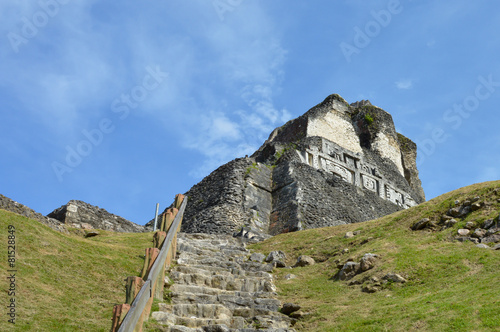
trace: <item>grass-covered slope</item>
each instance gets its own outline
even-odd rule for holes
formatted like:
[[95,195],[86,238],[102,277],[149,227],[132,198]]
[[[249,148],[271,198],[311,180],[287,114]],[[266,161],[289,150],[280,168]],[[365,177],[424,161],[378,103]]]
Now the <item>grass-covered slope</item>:
[[[115,304],[123,303],[125,299],[124,279],[128,276],[139,275],[143,262],[144,249],[151,246],[152,233],[118,233],[99,231],[99,236],[88,238],[76,234],[70,235],[57,232],[38,222],[0,209],[0,247],[3,253],[0,262],[2,276],[0,284],[2,291],[2,313],[0,323],[0,331],[109,331],[111,324],[112,309]],[[12,297],[8,295],[9,282],[7,270],[9,270],[7,258],[8,230],[9,225],[15,226],[16,248],[16,285],[15,298],[17,318],[15,326],[7,322],[7,310],[6,306]]]
[[[283,302],[292,302],[301,305],[305,315],[294,327],[299,331],[500,331],[500,250],[494,250],[478,248],[471,241],[463,242],[453,241],[458,229],[470,221],[474,223],[473,229],[481,226],[486,219],[498,219],[500,211],[500,189],[500,180],[471,186],[448,193],[415,207],[369,222],[317,229],[279,235],[252,247],[257,251],[267,253],[273,250],[283,250],[287,255],[287,265],[293,265],[299,255],[310,255],[318,262],[311,266],[276,270],[277,285]],[[484,204],[483,208],[469,214],[452,227],[441,231],[411,231],[410,226],[425,217],[439,222],[442,215],[455,205],[455,200],[463,201],[479,197]],[[348,281],[338,281],[335,277],[340,267],[350,258],[357,263],[366,252],[379,255],[374,268],[360,274]],[[385,275],[392,272],[407,278],[407,283],[382,282]],[[361,231],[351,239],[343,237],[349,231]],[[295,279],[285,280],[284,276],[290,273],[296,275]],[[362,289],[379,289],[374,293],[365,293]],[[342,253],[342,249],[349,249],[348,253]]]

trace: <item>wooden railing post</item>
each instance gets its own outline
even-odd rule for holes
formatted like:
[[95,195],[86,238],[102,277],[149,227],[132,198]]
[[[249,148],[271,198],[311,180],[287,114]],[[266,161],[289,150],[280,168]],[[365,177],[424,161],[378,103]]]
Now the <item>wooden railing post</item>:
[[166,210],[166,211],[163,215],[164,218],[162,218],[162,229],[159,230],[163,231],[168,232],[172,223],[174,220],[178,212],[178,209],[176,208],[170,208]]
[[141,288],[144,284],[144,280],[139,277],[131,276],[126,279],[125,278],[126,284],[126,298],[125,303],[131,305],[136,296],[139,292]]
[[142,270],[141,277],[142,279],[146,280],[147,277],[150,269],[153,264],[159,253],[159,249],[157,248],[146,248],[145,253],[145,258],[144,265]]
[[[151,268],[159,254],[160,250],[157,248],[148,248],[146,249],[144,265],[141,275],[142,279],[145,280],[148,278]],[[149,316],[153,301],[154,297],[151,297],[146,306],[142,315],[141,319],[146,320]],[[152,294],[155,294],[156,289],[156,283],[152,285]]]
[[117,331],[126,315],[130,309],[130,305],[128,304],[119,304],[121,305],[116,305],[113,307],[113,311],[112,324],[111,332],[113,332]]
[[[165,271],[166,264],[164,264],[161,272],[156,281],[154,294],[154,298],[159,300],[163,300],[164,287]],[[154,234],[153,239],[153,246],[156,248],[161,249],[162,246],[167,235],[167,233],[165,232],[159,231]]]
[[181,194],[177,194],[175,197],[174,203],[174,207],[177,209],[180,209],[180,207],[185,197],[185,196]]
[[167,235],[167,233],[163,231],[157,231],[153,236],[153,247],[156,248],[161,249],[161,247]]

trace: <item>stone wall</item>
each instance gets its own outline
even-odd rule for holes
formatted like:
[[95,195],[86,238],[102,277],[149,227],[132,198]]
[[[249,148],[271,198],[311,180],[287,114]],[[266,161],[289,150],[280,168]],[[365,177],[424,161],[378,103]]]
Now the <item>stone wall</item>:
[[377,194],[367,191],[348,183],[327,171],[316,169],[299,161],[291,161],[281,164],[275,168],[273,176],[276,185],[273,195],[274,209],[270,219],[269,233],[273,235],[281,233],[306,229],[339,225],[370,220],[398,211],[400,207],[380,198]]
[[71,200],[66,204],[48,214],[48,217],[56,219],[70,227],[88,229],[98,229],[115,231],[120,232],[144,232],[145,228],[121,217],[113,214],[103,209],[78,200]]
[[185,195],[189,198],[182,225],[182,231],[193,233],[199,232],[204,233],[222,233],[229,234],[236,231],[243,225],[247,225],[262,231],[267,231],[271,205],[271,172],[269,168],[256,162],[249,158],[240,158],[232,161],[220,167],[192,188]]

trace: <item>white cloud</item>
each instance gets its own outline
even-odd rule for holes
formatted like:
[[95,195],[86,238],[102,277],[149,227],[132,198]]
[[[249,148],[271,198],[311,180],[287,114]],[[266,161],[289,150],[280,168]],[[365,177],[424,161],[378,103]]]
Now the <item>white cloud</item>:
[[[112,116],[110,106],[113,100],[140,83],[146,73],[144,67],[159,65],[169,76],[131,115],[138,112],[164,124],[167,131],[175,130],[186,147],[200,152],[206,159],[201,166],[195,165],[192,174],[201,174],[225,161],[254,152],[272,130],[290,118],[289,112],[275,105],[273,96],[280,87],[287,52],[282,46],[273,22],[259,3],[244,2],[238,10],[227,12],[222,23],[210,2],[197,1],[195,5],[180,3],[159,4],[154,7],[140,8],[145,12],[140,16],[130,16],[129,12],[138,5],[131,1],[119,6],[101,4],[92,0],[83,4],[71,2],[60,8],[58,14],[25,45],[21,46],[19,54],[7,53],[0,65],[3,74],[0,85],[9,86],[16,103],[22,105],[23,116],[36,117],[63,147],[71,137],[79,139],[82,130],[94,125],[102,116]],[[39,9],[36,5],[30,6],[20,5],[13,9],[0,4],[9,13],[18,13],[17,19],[10,19],[11,24],[7,29],[19,28],[17,24],[23,15],[31,15]],[[100,16],[112,12],[112,17]],[[147,24],[140,24],[142,20],[148,20]]]
[[[185,90],[194,100],[188,108],[180,102],[176,104],[188,112],[182,116],[200,119],[205,123],[210,123],[210,128],[197,121],[189,124],[197,129],[189,131],[187,148],[194,149],[205,156],[205,161],[190,172],[192,176],[201,177],[221,164],[234,158],[252,154],[264,141],[275,127],[290,119],[291,115],[287,110],[276,107],[273,96],[279,88],[283,75],[283,68],[286,58],[286,51],[281,45],[279,36],[273,29],[273,24],[258,4],[246,2],[244,9],[227,13],[223,25],[218,19],[206,21],[203,27],[207,39],[202,40],[204,48],[200,49],[197,44],[193,44],[193,62],[179,78],[185,85]],[[214,91],[210,83],[214,81],[228,88],[224,91]],[[206,108],[214,110],[206,116]],[[224,101],[217,97],[221,94],[225,96]],[[209,58],[203,54],[210,54]]]
[[405,90],[410,89],[413,87],[413,83],[411,79],[402,79],[396,82],[395,83],[397,88],[400,89]]

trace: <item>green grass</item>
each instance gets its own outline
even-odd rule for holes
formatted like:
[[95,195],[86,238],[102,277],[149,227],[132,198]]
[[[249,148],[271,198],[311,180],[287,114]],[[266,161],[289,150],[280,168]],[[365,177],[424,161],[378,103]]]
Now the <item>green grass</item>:
[[[0,209],[0,244],[3,253],[0,265],[2,271],[1,286],[4,290],[8,288],[6,277],[7,265],[7,257],[8,225],[14,225],[16,230],[16,291],[17,317],[15,327],[15,331],[109,331],[111,325],[112,307],[125,301],[124,279],[128,276],[139,275],[143,262],[144,249],[151,246],[152,233],[135,234],[100,231],[101,235],[86,239],[77,234],[64,234],[57,232],[38,222]],[[2,318],[0,322],[0,331],[14,330],[12,325],[7,322],[5,304],[10,297],[3,291],[2,300]]]
[[[485,219],[498,217],[500,211],[499,194],[493,190],[500,187],[500,180],[471,186],[448,193],[418,206],[369,222],[283,234],[252,246],[253,250],[267,253],[273,250],[284,250],[287,254],[287,265],[293,265],[297,257],[304,254],[312,256],[318,263],[312,266],[289,269],[275,269],[281,301],[299,303],[303,311],[309,314],[299,321],[295,328],[300,331],[500,331],[500,293],[495,285],[500,279],[500,251],[487,250],[478,248],[471,242],[463,243],[451,241],[457,230],[469,220],[480,226]],[[354,277],[366,286],[370,277],[381,278],[389,272],[399,273],[409,281],[405,284],[387,284],[378,292],[369,294],[361,291],[362,285],[349,286],[346,281],[337,281],[332,277],[338,272],[337,263],[344,263],[349,257],[357,261],[366,253],[377,253],[381,258],[373,269]],[[426,216],[437,221],[457,200],[464,201],[479,195],[486,204],[484,208],[470,214],[452,228],[437,232],[409,230],[412,224]],[[347,239],[343,237],[346,232],[356,230],[362,232],[353,238]],[[284,275],[290,273],[297,275],[297,279],[285,280]],[[343,248],[349,248],[349,254],[340,254]]]

